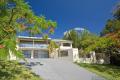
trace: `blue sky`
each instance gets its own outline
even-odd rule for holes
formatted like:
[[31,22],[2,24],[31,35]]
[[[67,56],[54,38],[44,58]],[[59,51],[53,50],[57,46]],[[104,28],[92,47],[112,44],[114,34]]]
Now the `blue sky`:
[[120,0],[27,0],[31,6],[36,15],[42,15],[46,16],[47,19],[50,19],[55,21],[59,24],[58,25],[53,36],[50,37],[55,38],[61,38],[63,37],[63,33],[68,30],[77,27],[82,27],[87,29],[91,32],[94,33],[99,34],[100,32],[104,27],[107,20],[108,19],[112,17],[112,12],[115,6],[118,2]]

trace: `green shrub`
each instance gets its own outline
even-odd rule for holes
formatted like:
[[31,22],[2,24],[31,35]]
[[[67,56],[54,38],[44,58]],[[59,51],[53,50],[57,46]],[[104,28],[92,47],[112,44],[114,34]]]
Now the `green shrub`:
[[29,70],[27,69],[23,66],[18,63],[19,62],[13,61],[6,61],[0,60],[0,80],[41,80],[39,76],[36,75]]

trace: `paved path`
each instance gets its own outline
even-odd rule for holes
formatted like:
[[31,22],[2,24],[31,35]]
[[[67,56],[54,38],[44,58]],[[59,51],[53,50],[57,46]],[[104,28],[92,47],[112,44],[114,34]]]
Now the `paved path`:
[[[86,70],[71,62],[66,60],[56,59],[39,59],[39,61],[44,65],[40,65],[32,66],[33,73],[34,72],[39,75],[45,80],[104,80],[94,74]],[[38,63],[38,60],[31,60],[33,63],[33,61],[37,61]]]

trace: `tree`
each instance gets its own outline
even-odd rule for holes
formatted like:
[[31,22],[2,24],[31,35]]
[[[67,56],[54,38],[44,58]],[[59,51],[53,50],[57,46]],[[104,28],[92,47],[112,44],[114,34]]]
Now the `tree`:
[[105,26],[105,27],[101,33],[102,38],[103,36],[107,38],[111,38],[112,41],[116,43],[115,44],[111,46],[109,46],[106,48],[105,49],[106,53],[112,54],[111,55],[111,63],[113,63],[114,65],[114,63],[118,65],[120,65],[119,62],[120,62],[119,57],[120,59],[119,55],[120,57],[119,53],[120,49],[120,4],[118,4],[113,12],[113,18],[108,20]]
[[[96,43],[95,42],[99,39],[99,37],[91,33],[87,30],[78,31],[78,32],[74,30],[70,30],[72,31],[67,32],[64,37],[64,39],[67,39],[72,41],[73,43],[73,47],[75,47],[79,49],[79,55],[83,57],[83,56],[86,57],[90,52],[85,49],[92,45]],[[93,51],[93,50],[92,49],[92,51]]]
[[[106,35],[111,37],[112,36],[118,36],[118,35],[120,32],[120,4],[118,4],[114,10],[113,13],[113,18],[108,20],[105,26],[105,27],[101,33],[101,36],[106,36]],[[120,40],[120,38],[119,39],[118,37],[116,38]]]
[[77,48],[79,45],[78,46],[79,42],[79,37],[76,31],[74,30],[70,30],[69,32],[65,34],[63,39],[69,40],[73,41],[73,47]]
[[[43,16],[36,16],[30,8],[30,6],[24,1],[26,0],[1,0],[0,3],[0,24],[1,22],[0,27],[0,53],[1,51],[0,57],[1,59],[5,58],[6,59],[8,55],[9,57],[9,53],[11,50],[12,54],[13,54],[19,57],[22,57],[22,55],[20,51],[18,51],[16,46],[17,42],[16,43],[17,35],[15,35],[19,32],[28,31],[30,34],[30,36],[36,36],[34,35],[39,34],[43,36],[44,38],[48,33],[49,34],[53,34],[54,32],[54,30],[57,24],[56,23],[56,22],[49,20],[45,20],[47,19]],[[46,30],[49,32],[47,33],[46,34],[46,35],[45,35],[44,31]]]
[[55,51],[58,47],[58,46],[54,41],[50,41],[50,43],[48,47],[49,55],[55,52]]

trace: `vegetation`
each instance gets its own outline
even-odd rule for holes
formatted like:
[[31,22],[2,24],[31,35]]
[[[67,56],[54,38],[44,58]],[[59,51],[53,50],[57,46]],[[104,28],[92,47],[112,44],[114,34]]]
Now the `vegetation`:
[[43,80],[41,78],[33,73],[29,70],[27,69],[23,66],[18,63],[19,62],[14,61],[10,61],[0,60],[0,80]]
[[[91,45],[96,44],[96,41],[100,40],[99,39],[99,37],[93,34],[86,30],[81,31],[80,33],[74,30],[70,30],[69,32],[65,34],[64,39],[71,40],[73,41],[73,47],[80,49],[79,50],[79,52],[80,56],[84,57],[88,56],[86,55],[89,54],[90,51],[94,51],[91,49],[92,47]],[[91,47],[91,48],[87,48],[90,47]]]
[[47,39],[49,35],[54,33],[54,30],[57,25],[57,23],[51,20],[45,20],[47,19],[43,16],[36,16],[31,9],[31,7],[24,1],[26,0],[0,0],[0,80],[41,80],[41,79],[30,71],[24,68],[24,67],[20,65],[16,62],[10,61],[5,61],[9,59],[11,52],[11,54],[24,59],[24,57],[21,52],[22,51],[17,50],[16,44],[18,44],[17,39],[17,34],[19,34],[21,32],[25,32],[29,33],[29,36],[41,35],[44,39]]
[[68,34],[64,36],[66,40],[67,39],[71,40],[73,41],[73,45],[75,45],[74,47],[80,48],[79,49],[80,51],[81,49],[80,54],[85,55],[89,53],[91,52],[89,51],[95,51],[97,56],[97,53],[101,53],[101,55],[104,54],[109,58],[110,56],[110,63],[116,65],[120,65],[120,54],[119,56],[120,48],[120,4],[118,4],[113,13],[113,18],[108,20],[105,26],[105,27],[101,33],[101,35],[99,36],[93,35],[95,34],[87,33],[83,31],[83,34],[78,35],[76,32],[76,31],[73,30],[69,32],[69,36]]
[[106,54],[106,58],[110,58],[110,64],[85,64],[79,63],[79,65],[103,77],[104,77],[109,80],[120,80],[120,67],[119,69],[120,63],[120,53],[119,55],[120,51],[120,5],[119,3],[113,13],[113,18],[108,20],[105,26],[105,27],[101,33],[102,34],[98,37],[92,36],[94,35],[90,36],[90,34],[87,38],[87,36],[81,40],[81,45],[83,49],[83,54],[88,53],[91,51],[95,51],[97,56],[97,53],[102,53],[99,55]]
[[55,52],[56,48],[58,48],[58,46],[54,41],[50,41],[48,48],[49,52],[49,55]]
[[103,64],[105,65],[97,64],[86,64],[82,63],[84,64],[80,63],[82,64],[77,64],[80,65],[82,67],[86,68],[86,69],[95,73],[107,79],[108,80],[120,80],[120,68],[117,66],[111,65],[107,65]]
[[[73,47],[81,49],[82,48],[84,48],[88,45],[83,42],[85,39],[87,41],[88,37],[89,39],[94,36],[92,35],[94,34],[91,34],[88,30],[84,30],[80,32],[77,32],[77,31],[73,29],[73,30],[68,31],[64,36],[63,40],[64,39],[73,41]],[[91,42],[90,41],[90,43],[91,43]]]

